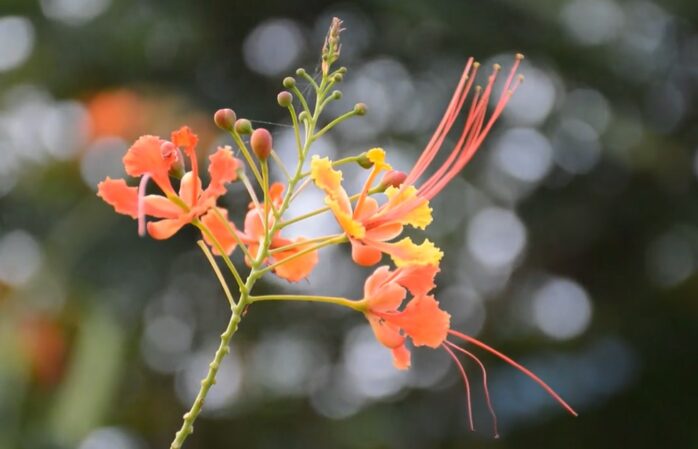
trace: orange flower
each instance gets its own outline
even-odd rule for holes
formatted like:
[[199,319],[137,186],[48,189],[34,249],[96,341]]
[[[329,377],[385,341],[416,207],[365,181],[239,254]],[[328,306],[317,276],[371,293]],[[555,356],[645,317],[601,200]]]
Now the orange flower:
[[[437,349],[445,341],[449,329],[450,315],[441,309],[435,298],[427,293],[434,288],[434,277],[439,269],[433,264],[423,266],[411,266],[390,271],[389,266],[381,266],[366,280],[364,288],[365,315],[369,322],[378,341],[392,351],[394,364],[399,369],[407,369],[410,365],[410,351],[405,347],[406,338],[410,338],[415,346],[428,346]],[[402,310],[399,310],[405,299],[408,290],[413,297]]]
[[[211,212],[218,198],[226,192],[225,184],[236,180],[240,162],[234,158],[230,147],[219,147],[215,153],[209,157],[209,168],[210,182],[207,188],[202,190],[195,150],[199,138],[186,126],[172,133],[171,142],[149,135],[140,137],[129,149],[123,159],[127,175],[141,178],[139,187],[129,187],[125,180],[107,178],[98,185],[98,195],[118,212],[139,220],[139,234],[145,235],[145,217],[150,216],[161,220],[147,223],[147,231],[154,239],[168,239],[185,225],[198,218],[210,225],[212,232],[223,245],[228,247],[236,242],[218,219],[214,224],[210,218],[215,216]],[[178,148],[182,148],[190,161],[191,171],[185,173],[181,180],[178,193],[175,192],[170,180],[170,172],[182,167],[182,156]],[[145,189],[150,178],[154,181],[165,195],[145,195]],[[227,212],[223,209],[219,209],[225,216]],[[208,237],[204,235],[210,245]]]
[[[387,243],[402,233],[404,225],[409,225],[423,229],[432,221],[431,209],[426,201],[399,216],[394,216],[392,220],[383,222],[377,225],[372,224],[371,220],[380,209],[376,200],[367,196],[372,183],[381,171],[392,169],[385,161],[385,152],[378,147],[367,152],[367,157],[373,164],[373,168],[353,209],[346,190],[341,186],[342,176],[341,171],[334,170],[329,159],[314,156],[311,163],[311,176],[316,185],[326,193],[325,201],[349,239],[352,246],[352,259],[360,265],[369,266],[379,263],[382,253],[388,253],[398,267],[413,265],[437,265],[443,254],[433,243],[427,240],[417,246],[409,237],[394,243]],[[415,188],[400,190],[394,187],[389,187],[384,191],[389,200],[384,207],[390,209],[412,199],[416,193]]]
[[[241,241],[245,243],[252,257],[256,257],[261,242],[265,237],[264,216],[264,206],[251,202],[244,224],[244,232],[238,232]],[[278,276],[291,282],[296,282],[306,278],[311,273],[318,261],[318,251],[311,251],[279,265],[274,271]],[[275,263],[280,262],[307,249],[308,245],[301,244],[306,238],[300,237],[293,239],[281,238],[280,231],[272,237],[269,250],[273,252],[269,257],[269,263]],[[278,210],[282,203],[283,199],[284,185],[280,183],[275,183],[270,186],[269,191],[270,198],[273,208]],[[275,221],[274,213],[270,210],[267,215],[267,225],[271,228]],[[288,246],[290,249],[274,252]]]
[[[485,365],[473,353],[448,340],[449,335],[485,350],[498,357],[525,374],[539,385],[566,410],[573,415],[578,415],[555,391],[531,371],[509,357],[477,339],[460,332],[450,329],[450,315],[441,309],[437,300],[429,292],[435,287],[434,278],[439,269],[434,265],[404,267],[391,271],[388,266],[380,266],[365,282],[363,303],[366,316],[378,341],[392,351],[394,365],[399,369],[407,369],[410,365],[410,353],[406,346],[406,339],[410,338],[414,346],[425,346],[444,349],[452,359],[456,365],[465,385],[467,399],[469,424],[472,431],[473,425],[469,378],[465,369],[454,351],[464,354],[475,362],[481,370],[485,397],[493,421],[495,436],[498,432],[496,416],[490,398]],[[408,291],[414,297],[400,310]]]
[[443,254],[429,240],[417,246],[408,237],[396,243],[386,243],[401,234],[404,224],[423,229],[432,221],[430,202],[454,177],[458,175],[476,152],[519,84],[520,78],[513,83],[522,56],[518,55],[504,86],[504,90],[492,114],[486,119],[487,108],[500,67],[496,65],[484,90],[477,88],[460,136],[456,144],[444,161],[425,182],[417,186],[417,181],[431,165],[462,110],[480,65],[470,58],[439,126],[413,167],[399,187],[389,186],[385,191],[388,201],[381,205],[367,195],[380,171],[390,171],[391,167],[385,161],[385,152],[378,148],[368,151],[367,156],[373,167],[353,210],[348,195],[341,185],[342,173],[333,169],[330,161],[326,158],[314,157],[311,167],[311,175],[317,186],[326,192],[326,202],[352,243],[352,257],[357,264],[370,266],[379,262],[382,253],[389,253],[397,266],[438,264]]

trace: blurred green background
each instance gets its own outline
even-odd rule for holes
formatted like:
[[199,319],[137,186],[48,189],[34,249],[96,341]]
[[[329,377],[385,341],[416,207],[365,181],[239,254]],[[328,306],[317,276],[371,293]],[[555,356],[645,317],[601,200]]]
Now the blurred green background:
[[[693,0],[568,0],[288,2],[284,1],[0,0],[0,448],[165,449],[189,406],[227,320],[227,304],[189,229],[164,243],[138,238],[134,221],[117,215],[94,195],[98,180],[123,175],[120,159],[135,137],[147,133],[165,136],[186,122],[202,137],[201,156],[230,141],[214,127],[210,118],[218,107],[233,107],[241,117],[270,121],[277,151],[289,162],[295,155],[286,113],[275,104],[281,79],[301,66],[316,70],[322,38],[333,14],[345,20],[341,63],[349,68],[334,115],[364,100],[369,116],[344,123],[317,144],[316,152],[336,157],[383,145],[395,167],[407,169],[430,137],[468,56],[510,67],[515,52],[525,52],[524,83],[472,164],[434,202],[436,218],[428,236],[446,250],[436,294],[457,328],[507,352],[537,372],[579,410],[580,418],[570,418],[527,377],[483,353],[503,438],[495,441],[480,388],[473,393],[477,432],[468,432],[464,392],[454,366],[442,351],[414,350],[414,367],[407,374],[392,369],[389,352],[377,345],[363,317],[318,304],[260,304],[247,315],[187,448],[537,448],[698,447],[697,377],[698,207],[698,132],[695,100],[698,87],[698,3]],[[345,247],[325,252],[309,281],[292,285],[269,278],[260,291],[309,292],[358,298],[366,272],[353,267]],[[246,209],[245,193],[235,184],[225,200],[238,224]],[[330,216],[296,227],[294,232],[315,236],[336,225]],[[323,197],[309,189],[292,211],[313,210]],[[361,171],[345,174],[352,189],[359,187]],[[479,386],[477,366],[467,365]]]

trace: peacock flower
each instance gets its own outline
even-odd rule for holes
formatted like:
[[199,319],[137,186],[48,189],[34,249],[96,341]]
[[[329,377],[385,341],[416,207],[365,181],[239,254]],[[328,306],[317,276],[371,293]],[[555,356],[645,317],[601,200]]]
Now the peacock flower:
[[[569,413],[576,416],[577,414],[555,391],[536,375],[525,367],[506,355],[477,339],[461,332],[450,329],[450,315],[440,308],[438,301],[429,292],[435,288],[434,278],[439,270],[438,266],[433,265],[401,267],[391,271],[388,266],[380,266],[366,281],[364,287],[364,297],[359,303],[372,328],[377,340],[384,346],[391,350],[395,367],[403,370],[409,368],[411,363],[411,354],[406,345],[408,337],[414,346],[424,346],[443,349],[455,363],[464,383],[467,399],[469,426],[474,429],[470,391],[470,382],[466,369],[456,354],[463,354],[475,362],[481,371],[484,393],[487,405],[493,420],[494,432],[498,436],[496,415],[490,399],[486,368],[480,359],[472,352],[458,345],[449,338],[473,345],[498,357],[526,375],[538,384]],[[401,310],[408,291],[413,296]]]
[[[406,224],[423,230],[432,220],[431,209],[426,201],[400,215],[394,215],[391,220],[377,224],[373,218],[381,208],[376,200],[368,195],[372,184],[381,172],[393,170],[391,166],[385,162],[385,151],[379,148],[368,150],[366,156],[372,165],[372,169],[353,208],[346,190],[342,186],[342,172],[334,169],[329,159],[314,156],[311,163],[311,177],[317,186],[326,193],[325,201],[350,241],[352,248],[352,258],[358,264],[366,266],[374,265],[380,261],[382,253],[388,253],[398,268],[413,265],[438,265],[443,254],[429,239],[417,245],[408,237],[394,243],[388,242],[401,234]],[[384,190],[388,200],[384,208],[396,208],[414,198],[417,192],[414,188],[399,189],[390,185]]]
[[[317,186],[326,193],[326,202],[350,240],[353,258],[358,264],[370,266],[379,262],[382,253],[389,253],[397,266],[438,264],[443,254],[429,240],[417,246],[408,237],[396,243],[386,243],[401,234],[404,224],[423,229],[431,222],[432,218],[429,202],[465,167],[482,143],[520,83],[521,77],[514,79],[523,55],[518,55],[504,84],[502,93],[491,115],[487,119],[487,109],[500,68],[496,64],[484,90],[477,86],[459,138],[448,156],[427,180],[417,186],[417,182],[432,164],[463,108],[480,66],[472,58],[468,61],[446,111],[436,131],[412,168],[404,177],[396,177],[389,164],[385,163],[385,152],[378,148],[368,151],[367,156],[373,168],[353,208],[346,192],[341,185],[342,175],[327,158],[314,157],[311,166],[311,175]],[[383,171],[387,172],[382,183],[388,199],[384,204],[380,205],[368,195],[378,174]],[[396,182],[385,182],[389,179],[400,180]]]
[[[215,153],[210,156],[208,169],[210,181],[206,189],[202,189],[195,150],[199,138],[186,126],[172,133],[171,141],[164,140],[156,136],[148,135],[140,137],[128,150],[123,159],[125,170],[128,175],[141,178],[138,187],[129,186],[124,179],[112,179],[108,177],[98,185],[98,195],[119,213],[130,216],[139,221],[139,234],[144,235],[146,231],[154,239],[168,239],[184,226],[200,218],[210,223],[213,216],[211,212],[216,206],[216,200],[226,192],[225,184],[236,181],[241,164],[233,155],[230,147],[219,147]],[[190,160],[191,171],[183,173],[177,193],[173,187],[170,178],[170,174],[182,169],[183,163],[180,147]],[[229,245],[232,238],[229,234],[219,223],[212,231],[216,239]],[[164,195],[145,193],[147,184],[152,179]],[[145,223],[146,215],[160,220]],[[204,235],[205,239],[211,244],[209,237]],[[219,209],[224,214],[228,213],[223,209]]]
[[[412,265],[391,271],[388,266],[380,266],[365,281],[363,302],[366,316],[378,341],[392,351],[394,365],[399,369],[407,369],[410,365],[410,353],[406,346],[407,337],[416,346],[440,347],[447,337],[450,323],[450,315],[439,308],[439,304],[428,292],[435,287],[434,278],[439,269],[436,265]],[[413,296],[401,310],[408,292]]]
[[[283,238],[278,230],[271,238],[269,248],[270,256],[266,262],[273,264],[278,264],[274,271],[280,277],[291,282],[296,282],[306,278],[311,273],[318,261],[318,250],[305,252],[311,244],[303,244],[307,239],[303,237],[293,239]],[[267,212],[267,223],[265,228],[264,218],[264,206],[251,201],[245,220],[243,232],[237,231],[240,239],[246,245],[251,256],[256,257],[266,234],[265,229],[270,229],[274,226],[275,218],[272,209]],[[274,210],[279,210],[283,200],[284,185],[280,183],[275,183],[270,186],[269,191],[270,202]],[[201,220],[215,225],[214,217],[205,217]],[[285,261],[293,256],[292,260]],[[231,251],[235,246],[229,247]],[[305,253],[297,256],[299,252]],[[252,262],[247,260],[248,264]]]

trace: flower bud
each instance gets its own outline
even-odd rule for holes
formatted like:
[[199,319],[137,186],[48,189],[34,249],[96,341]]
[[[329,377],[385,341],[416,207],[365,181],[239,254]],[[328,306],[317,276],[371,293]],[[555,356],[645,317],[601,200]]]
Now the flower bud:
[[293,88],[296,84],[296,80],[292,77],[289,76],[289,77],[284,78],[282,83],[285,88],[289,89]]
[[365,152],[360,155],[359,156],[356,162],[360,166],[365,169],[369,169],[373,166],[373,162],[369,159],[366,152]]
[[281,91],[277,96],[277,101],[280,106],[285,107],[289,107],[292,103],[293,99],[293,95],[290,92],[286,91]]
[[386,172],[381,181],[378,187],[383,191],[390,187],[398,187],[403,184],[407,176],[404,172],[397,170],[391,170]]
[[343,81],[343,75],[340,73],[336,73],[333,78],[333,79],[335,83],[339,83]]
[[305,69],[301,68],[298,68],[296,71],[296,75],[299,76],[304,76],[306,73]]
[[336,90],[332,92],[331,97],[332,99],[337,100],[341,99],[342,97],[342,92],[338,90]]
[[252,131],[252,127],[251,122],[247,119],[240,118],[242,119],[238,119],[235,123],[234,128],[237,133],[242,135],[246,134],[250,134]]
[[214,121],[217,126],[222,129],[228,131],[232,130],[236,120],[236,116],[235,112],[231,109],[225,108],[227,109],[220,109],[214,113]]
[[270,133],[267,129],[263,128],[255,129],[250,138],[250,144],[254,152],[260,160],[266,160],[270,154],[272,150],[272,137]]
[[161,144],[160,148],[163,159],[170,163],[170,169],[168,174],[174,178],[181,179],[185,172],[183,160],[183,157],[180,150],[172,142],[166,141]]
[[365,104],[363,103],[357,103],[354,107],[354,111],[356,114],[357,115],[362,116],[366,114],[367,110],[367,108]]

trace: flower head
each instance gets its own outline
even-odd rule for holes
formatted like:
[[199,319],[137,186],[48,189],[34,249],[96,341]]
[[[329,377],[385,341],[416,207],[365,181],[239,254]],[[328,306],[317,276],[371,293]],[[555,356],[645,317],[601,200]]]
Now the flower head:
[[[185,225],[207,214],[216,204],[217,199],[226,192],[225,184],[236,180],[240,163],[232,154],[230,147],[219,147],[216,152],[209,157],[210,184],[203,190],[198,174],[198,165],[195,150],[199,138],[187,127],[183,127],[172,133],[171,142],[149,135],[140,137],[128,150],[123,159],[125,170],[130,176],[142,178],[139,187],[129,187],[125,180],[107,178],[98,185],[98,195],[118,212],[139,220],[139,233],[144,234],[146,230],[150,236],[156,239],[168,239]],[[177,193],[173,187],[170,178],[171,170],[178,164],[183,164],[180,147],[190,160],[191,170],[183,175]],[[147,183],[151,178],[165,195],[145,194]],[[146,228],[145,221],[147,215],[161,220],[148,222]],[[220,233],[221,239],[226,239],[225,233]]]

